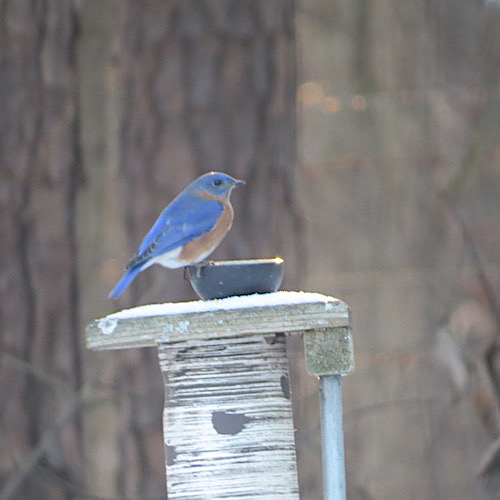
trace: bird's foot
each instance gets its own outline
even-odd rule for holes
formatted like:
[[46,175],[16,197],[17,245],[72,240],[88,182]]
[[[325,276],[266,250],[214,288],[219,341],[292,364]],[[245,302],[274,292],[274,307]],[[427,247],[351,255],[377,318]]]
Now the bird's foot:
[[187,273],[187,271],[188,267],[192,267],[196,268],[196,278],[200,278],[203,267],[211,265],[215,264],[214,263],[213,261],[204,260],[197,263],[189,265],[184,267],[184,279],[187,280],[189,279]]

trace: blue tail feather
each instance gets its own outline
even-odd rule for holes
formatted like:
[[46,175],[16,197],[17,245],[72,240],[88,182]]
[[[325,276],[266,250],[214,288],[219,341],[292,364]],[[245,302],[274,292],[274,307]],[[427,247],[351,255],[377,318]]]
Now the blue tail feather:
[[135,278],[143,269],[145,267],[140,265],[131,268],[127,271],[114,288],[108,295],[109,298],[118,298],[121,294]]

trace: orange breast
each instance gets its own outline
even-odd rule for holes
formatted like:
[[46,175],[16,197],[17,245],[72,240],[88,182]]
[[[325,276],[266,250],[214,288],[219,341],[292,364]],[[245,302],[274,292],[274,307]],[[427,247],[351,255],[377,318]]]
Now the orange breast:
[[211,254],[220,243],[224,237],[231,228],[234,216],[234,212],[229,200],[219,200],[223,204],[224,208],[217,222],[212,230],[184,245],[183,249],[177,258],[177,260],[185,265],[193,264],[201,261]]

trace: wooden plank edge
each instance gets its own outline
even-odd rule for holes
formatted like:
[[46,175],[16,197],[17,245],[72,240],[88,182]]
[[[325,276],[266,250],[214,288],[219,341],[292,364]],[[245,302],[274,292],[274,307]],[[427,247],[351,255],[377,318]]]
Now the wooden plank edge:
[[335,301],[323,302],[310,302],[270,306],[188,313],[124,318],[118,318],[111,315],[91,322],[86,328],[87,348],[96,350],[154,346],[159,342],[172,342],[190,339],[242,337],[251,335],[275,333],[296,334],[309,330],[350,326],[350,308],[343,302],[335,298]]

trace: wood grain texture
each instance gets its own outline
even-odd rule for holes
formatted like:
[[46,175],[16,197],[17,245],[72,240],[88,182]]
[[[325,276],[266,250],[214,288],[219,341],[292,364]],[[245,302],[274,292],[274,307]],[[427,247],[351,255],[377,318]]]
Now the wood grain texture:
[[259,335],[230,340],[218,339],[188,340],[159,344],[160,365],[165,379],[166,401],[164,416],[168,495],[171,500],[188,500],[212,498],[273,499],[299,499],[292,413],[290,400],[288,366],[284,336],[272,336],[267,339]]
[[316,376],[339,374],[346,375],[354,371],[354,357],[353,342],[350,327],[340,327],[336,328],[329,328],[311,330],[304,333],[304,347],[306,366],[309,373]]
[[87,346],[92,349],[113,349],[130,347],[153,346],[159,341],[175,341],[189,339],[234,337],[273,333],[300,333],[306,330],[350,326],[349,307],[340,300],[325,296],[325,301],[296,304],[287,304],[264,307],[238,308],[227,310],[223,309],[205,312],[195,312],[199,306],[199,301],[185,304],[193,304],[193,312],[121,319],[114,314],[94,321],[87,326]]

